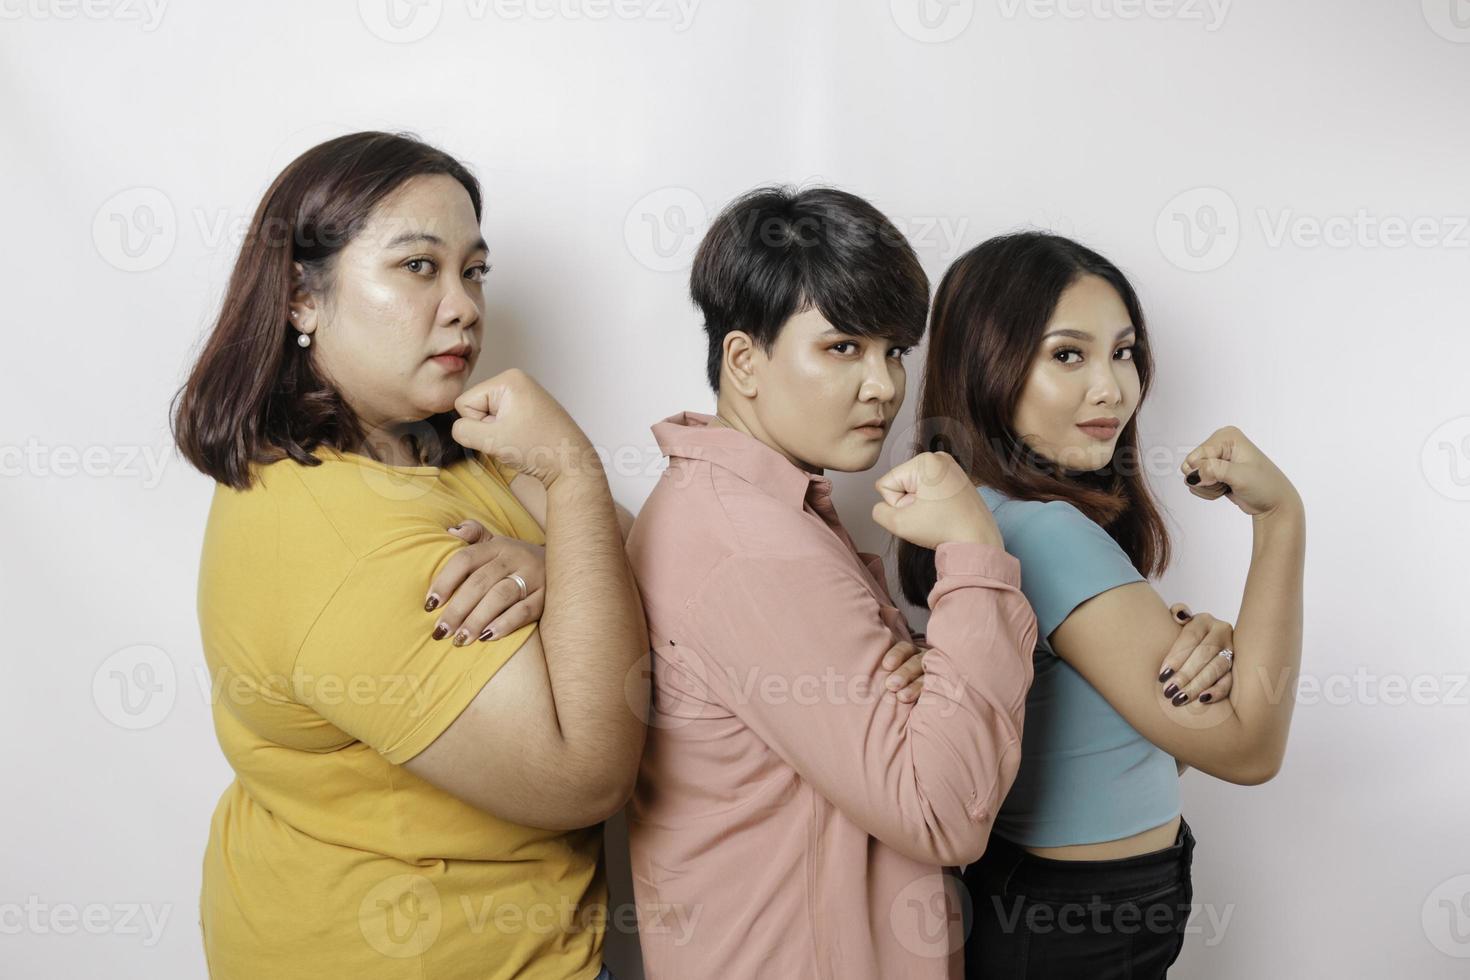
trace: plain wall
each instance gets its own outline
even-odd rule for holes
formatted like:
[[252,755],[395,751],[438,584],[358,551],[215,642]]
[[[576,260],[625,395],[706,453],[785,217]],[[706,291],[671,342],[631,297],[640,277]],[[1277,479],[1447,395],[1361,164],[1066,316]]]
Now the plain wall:
[[[1450,2],[1123,0],[874,0],[845,3],[548,0],[207,4],[0,0],[0,100],[5,324],[0,359],[0,586],[4,635],[0,972],[8,976],[204,977],[196,907],[209,815],[231,775],[214,740],[195,611],[196,568],[212,484],[171,453],[165,410],[219,304],[241,232],[268,183],[304,148],[358,129],[412,130],[464,159],[484,182],[492,257],[485,352],[475,380],[515,364],[539,378],[610,453],[615,494],[636,511],[660,469],[649,424],[684,409],[710,411],[700,323],[686,296],[689,256],[710,215],[737,193],[763,182],[830,183],[869,197],[908,233],[933,280],[964,250],[995,233],[1034,226],[1075,236],[1117,261],[1137,282],[1153,332],[1160,376],[1140,423],[1179,550],[1159,589],[1166,599],[1234,618],[1250,555],[1249,521],[1229,504],[1190,497],[1175,472],[1180,458],[1222,424],[1237,424],[1287,470],[1308,504],[1306,651],[1289,758],[1273,783],[1240,789],[1192,771],[1183,778],[1185,813],[1197,833],[1196,914],[1175,975],[1206,980],[1247,976],[1452,977],[1470,970],[1470,701],[1464,620],[1470,526],[1470,196],[1467,190],[1470,5]],[[861,547],[886,548],[868,517],[876,476],[905,456],[923,350],[911,358],[910,401],[877,470],[838,477],[838,505]],[[615,932],[607,956],[626,978],[638,977],[632,936]],[[617,821],[609,857],[620,902],[631,902]]]

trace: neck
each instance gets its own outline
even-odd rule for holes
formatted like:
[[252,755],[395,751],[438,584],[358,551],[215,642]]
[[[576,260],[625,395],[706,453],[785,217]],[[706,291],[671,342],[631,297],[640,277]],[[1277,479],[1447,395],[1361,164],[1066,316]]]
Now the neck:
[[715,417],[710,424],[733,429],[742,432],[781,454],[797,467],[807,472],[821,475],[823,470],[796,457],[786,450],[768,434],[755,417],[753,412],[746,411],[744,406],[733,403],[722,395],[718,400]]
[[357,452],[390,466],[408,467],[425,465],[420,452],[424,434],[421,426],[409,423],[375,427],[368,430]]

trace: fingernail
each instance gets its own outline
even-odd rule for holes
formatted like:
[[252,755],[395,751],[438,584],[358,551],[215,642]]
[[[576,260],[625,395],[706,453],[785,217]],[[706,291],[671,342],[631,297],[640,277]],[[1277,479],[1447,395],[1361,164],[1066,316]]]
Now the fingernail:
[[1165,681],[1174,674],[1174,669],[1170,667],[1166,667],[1160,672],[1158,679],[1161,683]]
[[455,635],[453,642],[453,646],[462,646],[470,642],[470,635],[467,630],[461,629]]
[[444,622],[439,622],[431,635],[434,640],[438,640],[443,638],[448,634],[449,630],[448,626]]
[[438,607],[441,601],[440,597],[436,594],[430,593],[427,598],[424,607],[424,611],[432,611]]
[[1196,485],[1199,483],[1201,478],[1198,469],[1190,473],[1186,478],[1186,482],[1190,485]]
[[487,641],[492,638],[494,634],[493,627],[487,626],[485,630],[480,634],[479,639],[481,641]]
[[885,683],[887,688],[891,690],[897,690],[899,686],[899,680],[895,677],[890,677]]
[[1189,618],[1189,614],[1181,610],[1176,613],[1176,617],[1181,621],[1185,621]]
[[1209,703],[1212,699],[1212,695],[1208,692],[1200,695],[1200,703]]
[[1182,705],[1189,700],[1189,696],[1187,693],[1181,692],[1172,699],[1172,703],[1177,706]]
[[1177,684],[1171,684],[1163,690],[1163,695],[1167,698],[1173,698],[1179,691]]

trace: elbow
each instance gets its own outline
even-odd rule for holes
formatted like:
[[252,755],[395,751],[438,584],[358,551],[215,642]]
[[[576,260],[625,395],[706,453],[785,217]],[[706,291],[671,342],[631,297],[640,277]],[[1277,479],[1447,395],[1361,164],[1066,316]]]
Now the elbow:
[[1260,785],[1274,779],[1279,772],[1283,761],[1284,752],[1273,750],[1243,754],[1223,764],[1207,768],[1196,763],[1195,766],[1216,777],[1236,785],[1249,786]]
[[1263,784],[1275,778],[1281,769],[1282,759],[1278,754],[1266,758],[1249,761],[1237,769],[1230,781],[1238,785],[1254,786]]
[[600,767],[584,766],[574,767],[582,775],[567,786],[566,816],[574,827],[588,827],[604,822],[622,810],[634,792],[638,769],[636,762],[632,766],[609,764],[609,760],[602,758]]

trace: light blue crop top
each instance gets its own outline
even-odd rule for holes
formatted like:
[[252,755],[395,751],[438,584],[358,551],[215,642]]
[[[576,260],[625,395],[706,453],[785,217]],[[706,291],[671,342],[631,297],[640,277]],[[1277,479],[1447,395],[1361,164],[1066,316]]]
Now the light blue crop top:
[[994,831],[1012,841],[1026,846],[1049,847],[1100,842],[1123,838],[1166,823],[1181,811],[1176,760],[1141,736],[1079,673],[1053,652],[1047,639],[1078,605],[1095,595],[1124,584],[1145,581],[1121,547],[1103,529],[1069,502],[1016,500],[985,486],[979,491],[995,517],[1007,550],[1021,564],[1022,590],[1038,617],[1038,642],[1033,656],[1034,680],[1027,696],[1019,773],[995,820]]

